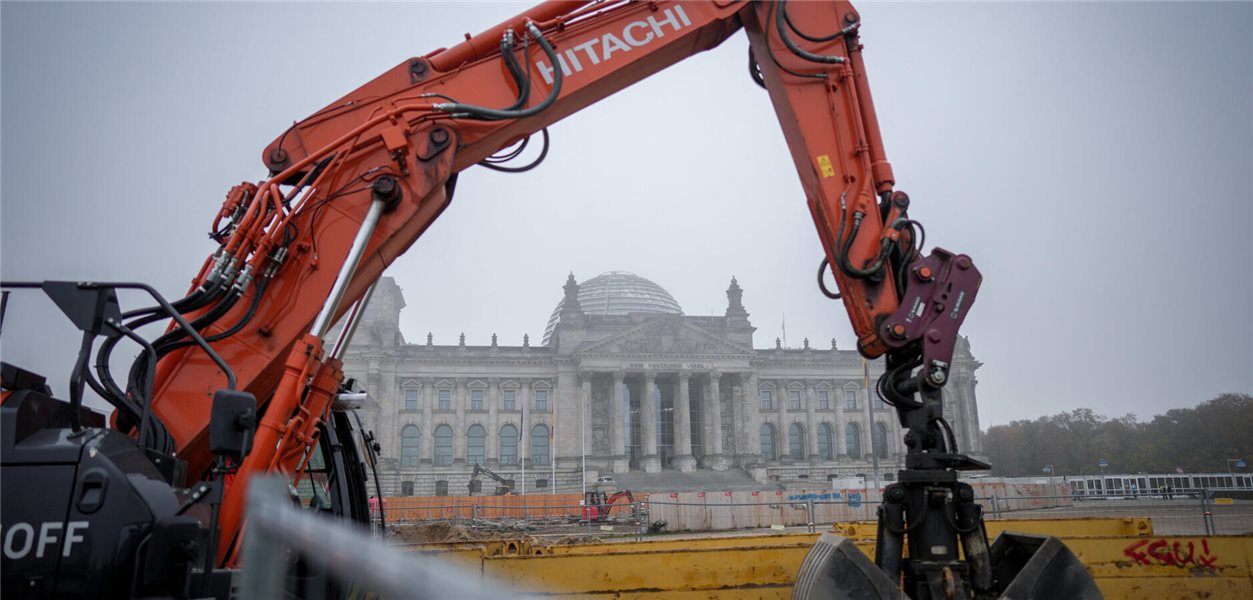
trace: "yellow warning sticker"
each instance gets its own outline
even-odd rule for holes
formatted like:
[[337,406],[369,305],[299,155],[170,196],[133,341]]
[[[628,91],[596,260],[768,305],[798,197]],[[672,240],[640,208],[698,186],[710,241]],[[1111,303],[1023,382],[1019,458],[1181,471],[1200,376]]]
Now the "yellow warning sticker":
[[820,169],[823,178],[835,177],[835,170],[828,155],[818,155],[817,159]]

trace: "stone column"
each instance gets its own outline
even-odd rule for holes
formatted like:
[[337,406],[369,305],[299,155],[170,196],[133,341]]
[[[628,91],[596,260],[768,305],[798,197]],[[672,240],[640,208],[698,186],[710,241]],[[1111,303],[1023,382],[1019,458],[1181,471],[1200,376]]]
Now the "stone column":
[[703,467],[719,471],[726,471],[728,467],[728,461],[723,455],[722,405],[720,384],[721,372],[714,371],[709,374],[710,385],[707,387],[705,417],[706,426],[705,445],[706,450]]
[[838,462],[847,462],[847,457],[845,409],[846,405],[845,388],[838,387],[833,390],[835,407],[832,442],[833,446],[833,455]]
[[433,407],[436,401],[436,392],[433,378],[426,378],[422,381],[423,411],[421,433],[422,437],[420,441],[422,445],[420,452],[420,464],[433,464],[434,458],[435,440],[434,431],[436,426],[433,416]]
[[763,422],[762,418],[758,380],[754,372],[739,374],[743,389],[741,404],[741,430],[739,447],[741,459],[741,467],[761,463],[760,444],[760,427]]
[[679,371],[677,379],[677,392],[674,400],[675,410],[675,453],[674,464],[676,469],[682,472],[690,472],[696,469],[696,461],[692,455],[691,434],[690,389],[690,371]]
[[646,472],[654,473],[662,470],[658,453],[658,428],[655,372],[649,371],[644,373],[641,403],[641,468]]
[[[592,442],[593,438],[591,432],[593,427],[591,406],[592,398],[591,390],[594,373],[590,372],[579,372],[578,376],[580,384],[579,400],[580,438],[580,455],[585,461],[587,456],[595,454]],[[580,467],[585,466],[581,462]]]
[[774,382],[776,387],[775,396],[777,419],[775,430],[775,453],[777,462],[783,462],[784,457],[790,458],[790,447],[788,410],[790,405],[790,391],[787,386],[787,380],[779,379]]
[[498,378],[490,378],[485,400],[488,407],[487,432],[485,461],[492,467],[499,467],[499,436],[500,424],[498,420],[499,382]]
[[808,459],[812,464],[821,462],[818,445],[818,422],[816,416],[817,394],[814,380],[805,380],[804,399],[806,407],[806,435],[805,439]]
[[465,378],[456,378],[452,401],[455,414],[453,429],[454,448],[453,459],[453,464],[465,464],[467,460],[467,432],[466,413],[468,401],[466,383]]
[[624,389],[624,372],[615,370],[612,374],[612,389],[610,397],[613,404],[609,413],[611,421],[609,428],[610,432],[610,467],[613,472],[625,472],[629,470],[629,461],[626,455],[625,428],[626,411]]
[[[519,466],[532,458],[530,430],[533,424],[531,401],[532,395],[532,379],[520,379],[516,400],[519,411],[519,441],[518,454]],[[530,462],[525,465],[530,468]]]

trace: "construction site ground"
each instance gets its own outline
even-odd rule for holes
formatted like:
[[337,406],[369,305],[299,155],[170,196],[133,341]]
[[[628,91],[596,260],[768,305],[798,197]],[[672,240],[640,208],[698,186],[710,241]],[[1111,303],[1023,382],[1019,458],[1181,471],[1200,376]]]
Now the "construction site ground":
[[[393,524],[388,526],[388,542],[393,545],[410,546],[523,539],[540,546],[661,539],[699,539],[804,533],[810,530],[809,525],[713,531],[670,531],[664,528],[647,532],[647,526],[625,518],[609,523],[588,523],[545,521],[529,523],[519,520],[469,522],[464,520]],[[1159,535],[1253,535],[1253,501],[1236,501],[1228,505],[1208,505],[1203,508],[1196,500],[1097,500],[1078,502],[1072,506],[1001,513],[1004,518],[1042,520],[1057,519],[1146,517],[1152,520],[1154,532]],[[831,523],[815,524],[815,531],[829,531]],[[1207,533],[1204,513],[1209,510],[1212,530]]]

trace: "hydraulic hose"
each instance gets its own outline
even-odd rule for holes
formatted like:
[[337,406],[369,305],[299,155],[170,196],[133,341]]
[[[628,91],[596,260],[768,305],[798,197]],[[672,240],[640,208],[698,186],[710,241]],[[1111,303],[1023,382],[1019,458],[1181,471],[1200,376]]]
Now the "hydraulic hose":
[[432,106],[435,110],[452,113],[462,113],[488,120],[520,119],[533,116],[545,110],[555,102],[561,91],[563,80],[563,73],[555,51],[533,22],[528,22],[526,26],[529,35],[536,40],[554,67],[553,72],[554,81],[549,94],[544,101],[533,107],[520,110],[503,110],[459,103],[437,103]]
[[847,61],[844,57],[831,55],[820,55],[809,52],[801,48],[790,38],[785,27],[784,13],[786,9],[786,0],[780,0],[775,17],[777,33],[786,46],[796,55],[801,58],[811,62],[829,64],[841,64]]

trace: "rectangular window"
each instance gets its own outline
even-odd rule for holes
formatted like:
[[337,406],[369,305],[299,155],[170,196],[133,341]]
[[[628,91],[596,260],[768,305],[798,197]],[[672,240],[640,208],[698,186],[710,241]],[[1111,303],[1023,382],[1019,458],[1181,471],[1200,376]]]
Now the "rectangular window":
[[401,496],[412,496],[414,493],[414,481],[402,481],[401,486]]
[[537,479],[535,483],[535,489],[544,489],[548,487],[549,479]]
[[440,389],[438,392],[438,410],[451,410],[451,390],[447,389]]
[[762,410],[773,410],[773,394],[771,390],[760,390],[760,406]]
[[471,391],[471,405],[470,410],[479,411],[483,410],[484,396],[484,390],[476,389]]
[[515,410],[516,396],[516,390],[504,390],[503,395],[503,402],[502,409],[511,411]]
[[418,390],[414,389],[406,389],[404,392],[404,409],[408,411],[414,411],[418,409]]
[[534,409],[538,411],[544,411],[548,410],[548,390],[535,390],[534,394],[535,396]]
[[855,410],[858,408],[857,403],[857,391],[849,389],[844,391],[846,402],[846,408],[849,409]]
[[448,480],[437,480],[435,483],[435,496],[448,496]]
[[799,410],[801,407],[801,392],[797,390],[791,390],[788,392],[789,398],[789,409],[794,410]]
[[818,390],[819,409],[830,409],[830,393],[825,390]]

